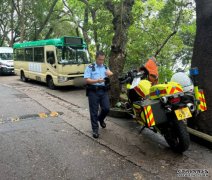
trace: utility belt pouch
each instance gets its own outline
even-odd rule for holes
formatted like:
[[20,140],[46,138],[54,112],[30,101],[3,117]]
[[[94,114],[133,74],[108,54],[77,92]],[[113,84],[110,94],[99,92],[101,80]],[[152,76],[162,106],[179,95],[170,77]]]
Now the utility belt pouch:
[[110,79],[107,77],[104,78],[105,82],[105,90],[110,90],[111,84],[110,83]]
[[89,91],[89,87],[88,86],[90,85],[86,85],[86,96],[88,96]]
[[90,84],[86,85],[86,96],[88,96],[90,90],[91,91],[96,91],[97,90],[95,86],[93,85],[88,85]]

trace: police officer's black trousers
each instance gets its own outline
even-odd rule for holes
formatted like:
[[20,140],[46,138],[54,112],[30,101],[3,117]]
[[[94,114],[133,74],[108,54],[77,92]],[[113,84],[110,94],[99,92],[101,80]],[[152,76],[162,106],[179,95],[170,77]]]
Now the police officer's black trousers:
[[[99,89],[101,90],[90,90],[88,93],[89,106],[91,122],[93,132],[94,132],[98,133],[99,125],[98,126],[98,121],[101,122],[103,122],[109,111],[110,106],[109,102],[109,98],[108,93],[106,90]],[[99,105],[101,109],[99,113]]]

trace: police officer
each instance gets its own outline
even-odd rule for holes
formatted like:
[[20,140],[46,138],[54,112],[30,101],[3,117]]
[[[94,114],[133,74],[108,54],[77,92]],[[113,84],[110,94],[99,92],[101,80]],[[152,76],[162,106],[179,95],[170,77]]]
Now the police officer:
[[[90,65],[85,69],[84,76],[85,79],[87,84],[87,93],[89,104],[90,116],[92,129],[94,138],[98,138],[99,136],[99,128],[98,121],[102,128],[106,128],[106,124],[104,120],[107,115],[109,111],[110,106],[109,108],[110,102],[109,104],[108,88],[106,85],[105,79],[114,74],[106,67],[108,66],[104,65],[105,56],[104,52],[100,51],[99,50],[96,54],[96,62]],[[99,113],[99,105],[101,109]]]

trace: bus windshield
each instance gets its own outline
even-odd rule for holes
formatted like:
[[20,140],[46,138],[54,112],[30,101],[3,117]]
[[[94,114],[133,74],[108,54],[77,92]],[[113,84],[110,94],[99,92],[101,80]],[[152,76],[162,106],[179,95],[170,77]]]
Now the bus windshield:
[[13,60],[13,54],[11,53],[0,53],[0,60]]
[[61,64],[85,64],[89,63],[89,58],[87,50],[79,49],[73,49],[70,47],[66,46],[64,47],[58,47],[57,49],[57,53],[58,63]]

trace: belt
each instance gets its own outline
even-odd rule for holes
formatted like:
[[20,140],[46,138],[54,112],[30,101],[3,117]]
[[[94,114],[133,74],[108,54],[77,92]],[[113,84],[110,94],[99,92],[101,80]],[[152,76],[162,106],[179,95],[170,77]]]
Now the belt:
[[93,91],[102,90],[107,90],[107,87],[106,86],[102,86],[98,85],[100,86],[96,85],[88,85],[87,88],[89,90],[95,90]]

